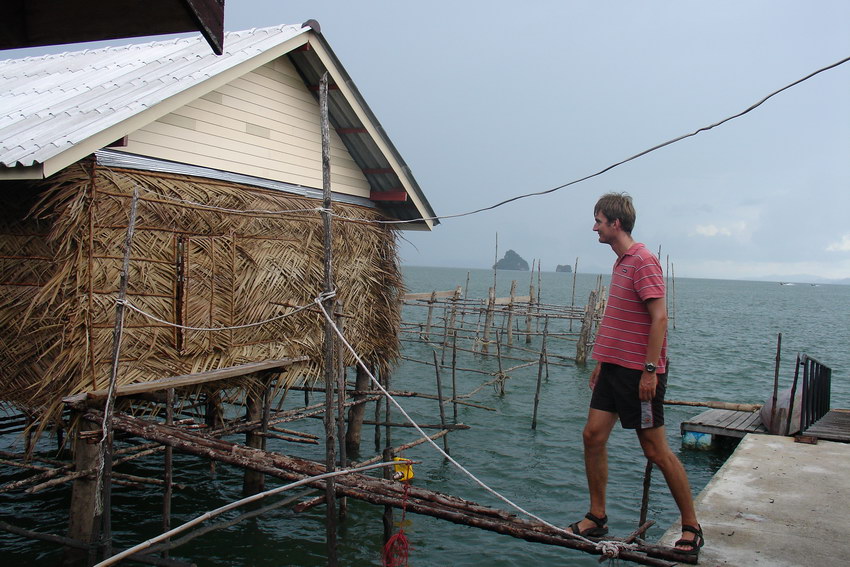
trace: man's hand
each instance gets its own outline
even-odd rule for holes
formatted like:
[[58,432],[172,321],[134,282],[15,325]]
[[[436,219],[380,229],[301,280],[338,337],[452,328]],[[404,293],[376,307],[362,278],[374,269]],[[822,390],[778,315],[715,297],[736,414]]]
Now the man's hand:
[[652,373],[643,371],[639,384],[639,397],[641,401],[651,401],[655,395],[657,383],[657,375],[653,371]]
[[589,386],[591,390],[593,390],[598,380],[601,369],[601,363],[597,363],[592,372],[590,376],[589,382]]

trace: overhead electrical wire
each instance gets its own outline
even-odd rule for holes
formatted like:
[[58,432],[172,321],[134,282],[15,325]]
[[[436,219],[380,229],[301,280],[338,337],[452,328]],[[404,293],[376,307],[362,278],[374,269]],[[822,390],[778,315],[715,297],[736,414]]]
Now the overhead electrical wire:
[[492,205],[466,212],[448,215],[442,215],[404,220],[380,221],[370,221],[382,224],[400,224],[420,221],[439,220],[468,216],[495,209],[502,206],[525,198],[549,194],[604,174],[613,169],[660,149],[714,128],[745,115],[760,106],[773,97],[821,73],[839,66],[850,61],[850,56],[813,72],[769,94],[742,111],[707,126],[702,127],[690,133],[685,134],[654,146],[608,166],[596,172],[552,188],[546,190],[518,195],[504,200]]

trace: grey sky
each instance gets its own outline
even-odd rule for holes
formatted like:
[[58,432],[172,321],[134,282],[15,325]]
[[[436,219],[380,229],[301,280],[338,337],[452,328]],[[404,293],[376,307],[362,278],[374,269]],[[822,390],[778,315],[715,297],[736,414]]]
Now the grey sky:
[[[587,175],[655,145],[737,113],[774,90],[850,55],[850,3],[843,0],[813,2],[720,0],[707,2],[456,1],[452,2],[227,0],[225,24],[228,31],[315,20],[409,166],[438,214],[449,215],[480,208],[517,195],[545,190]],[[594,179],[545,196],[529,198],[482,214],[445,221],[431,233],[406,233],[401,248],[404,263],[477,268],[492,266],[496,231],[501,253],[511,247],[527,260],[541,259],[544,271],[579,259],[579,271],[608,272],[613,258],[591,232],[593,203],[604,191],[627,191],[634,197],[638,213],[634,236],[673,261],[678,277],[740,278],[810,274],[826,278],[850,278],[850,67],[850,62],[786,91],[744,117],[624,165]]]

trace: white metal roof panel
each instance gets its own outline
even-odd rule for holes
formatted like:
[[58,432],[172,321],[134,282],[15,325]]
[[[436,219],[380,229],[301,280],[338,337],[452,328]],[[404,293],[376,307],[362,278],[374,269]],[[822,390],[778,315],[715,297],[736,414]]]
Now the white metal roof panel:
[[299,25],[284,25],[226,34],[224,55],[214,55],[204,40],[198,36],[173,40],[0,61],[0,166],[10,167],[40,164],[87,139],[173,96],[271,49],[309,30]]

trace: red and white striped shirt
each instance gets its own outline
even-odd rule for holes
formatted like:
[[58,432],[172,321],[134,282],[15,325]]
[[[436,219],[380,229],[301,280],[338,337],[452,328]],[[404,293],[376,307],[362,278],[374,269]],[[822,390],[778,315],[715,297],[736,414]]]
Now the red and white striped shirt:
[[[645,303],[648,299],[663,298],[665,294],[665,288],[662,269],[658,259],[640,243],[636,243],[614,263],[608,301],[603,318],[598,330],[592,357],[598,361],[616,364],[628,368],[643,370],[645,364],[651,318]],[[665,335],[660,357],[657,363],[657,373],[664,373],[666,369],[667,336]]]

